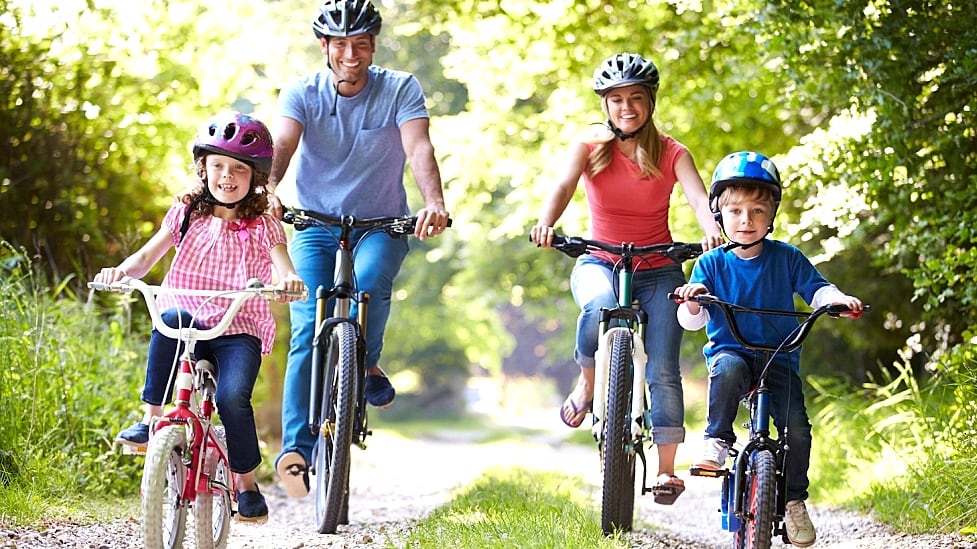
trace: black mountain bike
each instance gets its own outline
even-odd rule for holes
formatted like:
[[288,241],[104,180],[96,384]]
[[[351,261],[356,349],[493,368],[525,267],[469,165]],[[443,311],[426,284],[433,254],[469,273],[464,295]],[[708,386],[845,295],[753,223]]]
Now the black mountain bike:
[[[365,392],[366,368],[365,361],[366,351],[365,334],[367,325],[369,294],[358,289],[354,273],[355,246],[372,233],[383,232],[395,238],[413,235],[417,217],[397,217],[357,218],[353,216],[332,217],[306,210],[286,208],[282,220],[301,231],[312,227],[339,228],[334,284],[331,288],[316,288],[316,327],[312,344],[312,362],[308,427],[317,440],[313,450],[311,471],[316,479],[316,517],[318,533],[335,534],[338,524],[348,524],[349,490],[351,446],[366,448],[365,440],[370,435]],[[352,240],[353,229],[367,229],[359,239]],[[357,318],[350,317],[353,303],[357,305]],[[335,299],[333,311],[326,311],[330,299]]]

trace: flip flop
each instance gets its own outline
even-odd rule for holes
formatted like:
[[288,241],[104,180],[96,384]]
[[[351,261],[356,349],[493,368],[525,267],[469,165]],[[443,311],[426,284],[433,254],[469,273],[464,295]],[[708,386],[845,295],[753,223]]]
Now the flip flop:
[[[572,428],[578,428],[583,422],[587,413],[592,410],[593,399],[581,405],[577,405],[569,395],[560,410],[560,417],[564,424]],[[572,415],[566,413],[567,403],[572,411]]]
[[674,502],[685,490],[684,481],[673,474],[663,474],[658,476],[658,483],[651,489],[654,496],[654,502],[663,505],[672,505]]

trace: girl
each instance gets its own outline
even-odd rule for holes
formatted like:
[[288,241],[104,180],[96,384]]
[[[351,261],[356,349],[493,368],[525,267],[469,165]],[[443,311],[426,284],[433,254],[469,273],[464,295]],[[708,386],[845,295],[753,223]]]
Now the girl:
[[[243,288],[252,277],[271,285],[273,266],[282,290],[299,293],[305,288],[287,253],[285,232],[278,221],[264,213],[268,207],[267,180],[271,165],[273,149],[270,133],[262,122],[247,115],[233,112],[218,114],[200,129],[192,146],[197,181],[169,210],[159,231],[143,247],[116,267],[103,268],[93,280],[107,284],[128,276],[142,278],[173,246],[177,250],[162,286],[183,289],[226,290]],[[261,522],[267,520],[268,510],[253,473],[261,460],[251,399],[263,354],[270,353],[275,334],[275,322],[265,299],[250,299],[242,307],[224,335],[214,340],[198,342],[196,354],[215,363],[218,373],[216,400],[219,415],[226,431],[230,469],[238,475],[238,520]],[[152,331],[145,384],[141,399],[147,404],[143,420],[118,434],[117,442],[140,447],[148,442],[150,420],[163,414],[163,404],[170,399],[171,388],[167,386],[178,342]],[[221,300],[204,301],[203,297],[163,294],[156,299],[164,321],[171,326],[194,324],[204,328],[215,325],[225,312]],[[290,302],[294,297],[281,298]]]

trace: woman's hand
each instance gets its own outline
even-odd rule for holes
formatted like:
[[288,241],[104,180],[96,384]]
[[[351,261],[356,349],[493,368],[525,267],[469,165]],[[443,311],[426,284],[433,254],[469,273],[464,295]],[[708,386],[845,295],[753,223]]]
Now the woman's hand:
[[712,249],[717,248],[725,244],[725,240],[722,234],[712,234],[704,237],[701,242],[702,247],[704,252]]
[[531,228],[530,237],[531,241],[539,247],[548,248],[552,247],[555,234],[553,227],[545,224],[539,223]]

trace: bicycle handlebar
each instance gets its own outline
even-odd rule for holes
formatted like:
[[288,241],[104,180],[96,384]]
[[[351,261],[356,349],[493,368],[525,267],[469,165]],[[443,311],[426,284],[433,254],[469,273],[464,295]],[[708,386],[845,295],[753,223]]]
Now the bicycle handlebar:
[[[358,228],[376,229],[395,237],[407,236],[414,233],[417,220],[417,216],[402,216],[398,217],[390,216],[367,218],[359,218],[349,215],[337,217],[323,214],[313,211],[294,208],[285,208],[282,220],[285,223],[291,224],[299,231],[312,227],[340,227],[349,229]],[[449,217],[447,224],[448,228],[452,225],[452,221]]]
[[[727,319],[734,337],[741,345],[754,350],[776,352],[791,352],[800,347],[803,341],[811,331],[816,320],[823,315],[838,317],[851,310],[845,304],[827,304],[808,312],[794,310],[790,311],[747,307],[724,301],[712,294],[698,294],[685,300],[676,294],[670,292],[667,298],[679,301],[694,301],[702,305],[714,305],[718,306]],[[777,345],[751,342],[746,340],[741,331],[733,314],[735,312],[742,312],[765,315],[793,316],[804,319],[798,324],[798,329],[793,332],[789,339]],[[869,305],[863,305],[863,311],[871,310]]]
[[631,243],[612,244],[580,237],[556,235],[553,240],[553,248],[573,258],[599,250],[617,255],[633,257],[653,253],[667,257],[678,263],[686,261],[697,257],[703,253],[701,244],[677,242],[637,246]]
[[[225,332],[245,300],[260,296],[268,301],[284,295],[300,297],[307,300],[308,294],[307,288],[300,292],[292,292],[269,286],[264,286],[262,282],[255,278],[250,280],[246,288],[234,290],[202,290],[170,288],[147,284],[141,280],[127,277],[109,284],[89,281],[88,287],[97,291],[108,291],[130,295],[135,290],[143,295],[155,329],[163,335],[172,339],[201,341],[215,339]],[[190,327],[182,328],[172,328],[163,322],[154,297],[161,294],[172,294],[213,298],[218,297],[233,298],[219,323],[214,327],[202,330]]]

